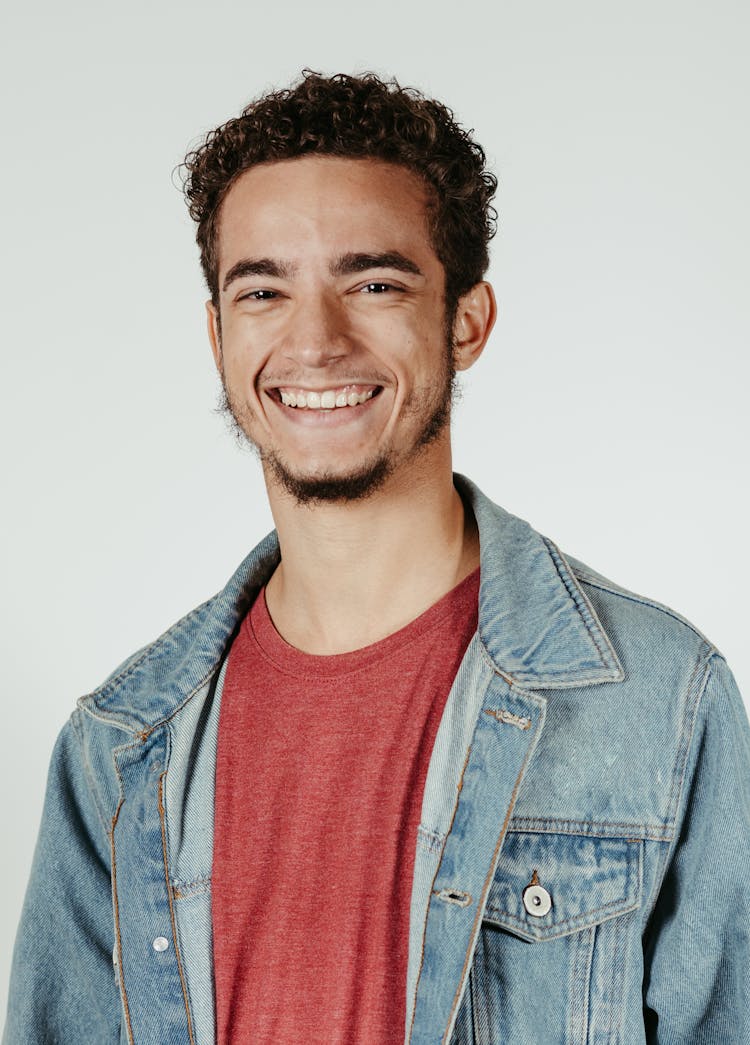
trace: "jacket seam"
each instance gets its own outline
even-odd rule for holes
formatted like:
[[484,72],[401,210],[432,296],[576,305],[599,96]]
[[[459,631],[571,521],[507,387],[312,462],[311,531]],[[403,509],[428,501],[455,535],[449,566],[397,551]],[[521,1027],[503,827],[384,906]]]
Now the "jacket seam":
[[[427,916],[421,936],[420,956],[419,967],[417,971],[414,993],[414,1001],[408,1035],[408,1042],[410,1042],[413,1034],[419,988],[424,963],[425,947],[426,923],[429,918],[429,907]],[[452,812],[451,820],[445,838],[451,833],[458,805],[458,798],[462,788],[464,774],[470,758],[473,746],[469,744],[459,778],[457,788],[456,798]],[[440,869],[438,864],[432,878],[429,895],[431,897],[434,891],[434,886]]]
[[[111,875],[114,922],[119,972],[119,983],[129,1041],[130,1045],[135,1045],[125,978],[119,910],[119,902],[117,888],[117,864],[115,844],[115,829],[124,800],[124,784],[117,760],[114,756],[113,762],[119,785],[120,793],[118,804],[112,819],[110,836],[111,854]],[[134,749],[140,745],[137,744],[125,745],[113,752],[113,756],[118,753]]]
[[[520,817],[511,819],[508,831],[515,833],[540,833],[609,838],[622,838],[630,840],[650,840],[660,842],[670,842],[673,836],[672,824],[662,826],[642,824],[631,822],[616,822],[544,818]],[[610,830],[622,827],[622,833],[611,835]],[[571,830],[571,828],[580,827],[590,829],[581,831]]]
[[173,890],[169,875],[165,809],[163,799],[164,780],[166,775],[166,771],[159,777],[158,803],[161,831],[165,881],[167,892],[175,954],[182,990],[187,1022],[188,1038],[191,1045],[195,1044],[187,985],[183,968],[178,940],[176,919],[175,915]]
[[85,702],[90,699],[87,695],[77,700],[77,709],[86,714],[93,719],[98,722],[118,728],[131,736],[142,736],[143,732],[137,728],[131,723],[125,721],[114,714],[101,712],[98,706],[90,707]]
[[[680,746],[677,753],[674,769],[668,809],[672,821],[676,822],[688,764],[695,728],[702,702],[703,697],[710,673],[710,657],[706,657],[703,664],[699,655],[689,680],[686,690],[686,708],[680,736]],[[703,666],[703,676],[698,687],[693,708],[689,706],[690,692],[696,684],[701,668]]]
[[80,754],[80,760],[92,800],[105,837],[109,842],[112,819],[105,816],[100,800],[96,785],[96,781],[90,765],[84,741],[82,728],[78,711],[74,711],[70,718],[71,728],[78,743]]
[[[569,594],[599,654],[601,664],[611,670],[619,668],[618,674],[622,675],[622,669],[615,651],[598,621],[593,607],[578,583],[573,570],[558,547],[548,537],[543,539],[559,577]],[[560,566],[565,566],[564,572]]]
[[119,814],[123,801],[121,797],[112,820],[112,827],[110,839],[111,849],[111,867],[114,922],[119,974],[119,988],[124,1012],[129,1044],[134,1045],[134,1040],[126,985],[125,985],[119,910],[119,903],[117,893],[117,887],[116,856],[114,840],[114,833]]
[[686,628],[714,652],[720,652],[717,648],[696,626],[669,607],[655,600],[619,588],[607,583],[579,568],[571,567],[572,572],[582,583],[633,603],[651,608],[669,617]]
[[130,725],[125,725],[122,721],[106,713],[98,715],[83,704],[79,703],[79,708],[97,721],[107,724],[114,724],[119,725],[132,736],[138,737],[139,742],[145,741],[153,732],[169,723],[219,671],[231,644],[231,634],[225,648],[220,657],[201,678],[176,707],[170,709],[169,713],[152,723],[146,723],[141,720],[142,729],[137,729]]
[[[675,805],[674,811],[675,829],[669,845],[662,854],[661,865],[655,873],[654,881],[645,912],[644,926],[648,925],[654,911],[680,835],[680,826],[677,822],[677,815],[684,788],[685,778],[696,727],[711,672],[711,662],[715,649],[709,646],[709,652],[705,659],[703,675],[693,707],[689,730],[687,734],[683,752],[678,754],[678,759],[682,756],[682,766],[679,775],[679,785],[675,787],[674,782],[678,779],[675,774],[672,791]],[[688,684],[688,692],[698,675],[705,651],[705,647],[701,651]]]
[[[594,922],[589,921],[590,917],[612,909],[617,913],[626,913],[631,910],[637,909],[638,903],[630,897],[625,897],[584,912],[549,926],[549,930],[556,930],[568,926],[585,927],[596,924],[607,919],[601,918]],[[491,914],[497,914],[520,928],[525,928],[527,935],[535,941],[554,938],[553,932],[538,936],[528,931],[528,922],[498,907],[488,905],[486,911]],[[556,935],[563,935],[566,933],[560,933]]]
[[126,679],[146,660],[161,649],[173,635],[179,629],[215,602],[217,596],[215,595],[190,611],[177,621],[165,632],[142,650],[141,655],[135,654],[133,659],[126,661],[121,671],[105,681],[101,686],[88,695],[94,702],[97,707],[101,709],[95,698],[106,696]]

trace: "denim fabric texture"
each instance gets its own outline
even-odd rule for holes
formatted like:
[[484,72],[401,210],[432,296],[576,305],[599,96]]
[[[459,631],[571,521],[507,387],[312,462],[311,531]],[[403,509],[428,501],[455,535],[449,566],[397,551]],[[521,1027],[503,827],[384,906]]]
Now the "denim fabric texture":
[[[481,550],[479,623],[448,697],[428,769],[413,873],[404,1045],[638,1045],[750,1045],[750,730],[741,697],[723,657],[693,626],[669,609],[616,586],[492,503],[466,479],[456,475],[456,485],[478,521]],[[214,1041],[211,906],[214,777],[223,667],[236,629],[280,558],[273,533],[251,553],[222,591],[120,667],[98,690],[80,700],[53,752],[41,828],[14,954],[4,1045],[211,1045]]]

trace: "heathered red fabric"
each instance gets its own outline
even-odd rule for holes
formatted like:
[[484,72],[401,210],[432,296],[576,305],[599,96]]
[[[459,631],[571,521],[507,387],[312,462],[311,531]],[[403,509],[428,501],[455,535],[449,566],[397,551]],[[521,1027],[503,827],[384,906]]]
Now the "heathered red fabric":
[[409,917],[415,844],[428,763],[448,692],[477,623],[478,569],[412,623],[381,641],[351,654],[310,656],[287,644],[274,629],[262,593],[246,618],[231,649],[223,691],[217,757],[212,893],[218,1045],[402,1045],[404,1033]]

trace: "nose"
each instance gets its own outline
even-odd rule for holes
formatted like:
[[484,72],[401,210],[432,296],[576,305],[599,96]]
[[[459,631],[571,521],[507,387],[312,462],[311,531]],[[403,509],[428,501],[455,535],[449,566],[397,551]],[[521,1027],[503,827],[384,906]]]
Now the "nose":
[[344,308],[334,295],[319,292],[302,295],[296,303],[287,333],[284,355],[298,365],[311,368],[325,367],[351,353],[353,345]]

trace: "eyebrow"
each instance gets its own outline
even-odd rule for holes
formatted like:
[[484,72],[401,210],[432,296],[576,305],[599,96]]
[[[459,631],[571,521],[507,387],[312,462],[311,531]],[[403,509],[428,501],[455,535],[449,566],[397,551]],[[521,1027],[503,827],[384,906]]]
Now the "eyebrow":
[[248,276],[259,275],[283,279],[292,277],[297,267],[267,257],[265,258],[246,258],[239,261],[230,268],[225,277],[222,286],[222,290],[226,291],[230,284],[236,280]]
[[[409,258],[397,251],[384,252],[351,252],[340,256],[328,269],[333,277],[359,273],[373,269],[388,268],[419,276],[423,275],[421,269]],[[230,268],[223,281],[222,290],[226,291],[230,284],[238,279],[249,276],[265,276],[282,279],[292,279],[297,270],[297,266],[267,257],[241,259]]]
[[423,275],[422,271],[413,261],[397,251],[366,253],[347,253],[338,258],[330,267],[331,275],[336,276],[354,274],[376,268],[388,268],[415,275]]

